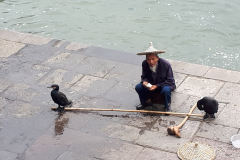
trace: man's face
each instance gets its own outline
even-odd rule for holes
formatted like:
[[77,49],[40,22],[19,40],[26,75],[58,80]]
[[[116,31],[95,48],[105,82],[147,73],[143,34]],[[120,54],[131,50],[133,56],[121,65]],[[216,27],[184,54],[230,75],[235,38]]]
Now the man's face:
[[146,59],[148,63],[151,67],[153,67],[158,63],[159,57],[155,54],[148,54],[147,56],[146,54]]

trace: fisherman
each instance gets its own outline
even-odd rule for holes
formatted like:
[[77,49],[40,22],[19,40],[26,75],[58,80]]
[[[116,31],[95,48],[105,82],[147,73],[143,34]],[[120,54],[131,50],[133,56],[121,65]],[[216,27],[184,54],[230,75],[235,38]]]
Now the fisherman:
[[164,98],[164,104],[166,113],[167,112],[171,111],[171,93],[176,87],[174,78],[172,70],[170,63],[163,59],[158,56],[159,53],[165,53],[165,51],[161,51],[157,50],[153,47],[152,42],[150,42],[150,47],[144,52],[136,54],[139,55],[146,55],[146,59],[142,63],[142,70],[141,81],[140,83],[136,85],[135,89],[138,94],[140,99],[141,105],[136,107],[137,110],[141,110],[153,104],[149,97],[149,93],[152,92],[157,92],[162,94]]

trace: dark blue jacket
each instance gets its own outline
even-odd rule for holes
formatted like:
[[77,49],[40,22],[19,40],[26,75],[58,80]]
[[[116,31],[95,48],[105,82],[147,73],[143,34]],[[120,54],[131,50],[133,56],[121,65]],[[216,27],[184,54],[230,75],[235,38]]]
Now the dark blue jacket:
[[175,81],[174,78],[171,66],[169,62],[163,59],[159,58],[158,65],[156,69],[156,73],[157,75],[155,80],[153,79],[152,74],[153,73],[149,66],[149,65],[145,59],[142,63],[142,75],[141,77],[142,81],[140,82],[146,81],[154,85],[157,85],[158,88],[162,88],[164,86],[168,86],[170,87],[172,91],[176,89]]

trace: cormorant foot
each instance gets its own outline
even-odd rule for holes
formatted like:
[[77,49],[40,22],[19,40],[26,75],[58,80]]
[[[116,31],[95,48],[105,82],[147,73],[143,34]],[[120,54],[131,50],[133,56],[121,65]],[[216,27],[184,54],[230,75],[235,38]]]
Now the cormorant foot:
[[64,107],[59,107],[55,110],[58,112],[64,112]]
[[215,118],[215,115],[214,114],[210,114],[209,117],[210,118]]
[[208,118],[208,114],[206,113],[203,118],[205,119]]

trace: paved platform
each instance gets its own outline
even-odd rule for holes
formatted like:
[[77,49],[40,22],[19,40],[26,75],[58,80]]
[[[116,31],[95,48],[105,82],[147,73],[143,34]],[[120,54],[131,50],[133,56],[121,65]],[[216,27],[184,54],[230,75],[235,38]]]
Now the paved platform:
[[[52,111],[50,107],[58,107],[51,101],[50,91],[47,87],[53,84],[59,84],[60,90],[66,94],[68,98],[74,101],[73,107],[90,108],[103,108],[130,109],[134,110],[139,101],[138,97],[134,89],[135,85],[140,81],[141,69],[141,63],[144,58],[133,54],[75,43],[4,30],[0,30],[0,150],[0,159],[5,160],[78,160],[127,160],[141,160],[152,159],[177,160],[177,151],[180,146],[188,142],[195,141],[207,143],[216,149],[216,160],[240,160],[240,150],[233,147],[230,141],[231,136],[239,133],[240,123],[239,117],[240,109],[240,100],[239,96],[240,84],[240,72],[233,71],[183,62],[168,60],[172,65],[177,86],[172,97],[172,108],[174,112],[188,113],[192,106],[203,96],[210,96],[219,101],[219,110],[215,120],[206,121],[198,117],[190,117],[181,130],[182,139],[167,134],[167,128],[171,125],[177,125],[183,120],[185,116],[167,116],[152,114],[117,112],[64,112],[63,114]],[[204,114],[196,108],[193,113]]]

